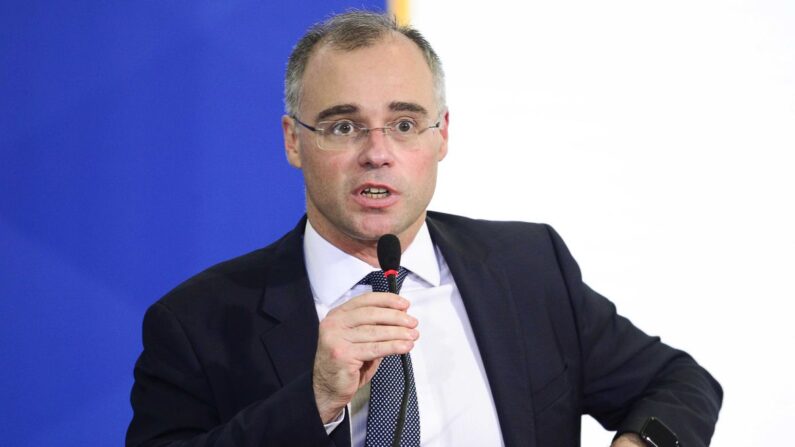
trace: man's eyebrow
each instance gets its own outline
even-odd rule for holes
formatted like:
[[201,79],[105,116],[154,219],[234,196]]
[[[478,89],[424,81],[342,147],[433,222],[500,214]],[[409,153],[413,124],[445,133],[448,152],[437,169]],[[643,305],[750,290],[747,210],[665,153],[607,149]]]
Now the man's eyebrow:
[[337,115],[350,114],[358,112],[359,108],[355,105],[351,104],[343,104],[330,107],[318,113],[317,117],[317,121],[321,121],[327,118]]
[[414,112],[419,113],[425,115],[429,115],[426,109],[420,105],[415,103],[395,101],[389,104],[390,111],[399,112],[403,111],[406,112]]

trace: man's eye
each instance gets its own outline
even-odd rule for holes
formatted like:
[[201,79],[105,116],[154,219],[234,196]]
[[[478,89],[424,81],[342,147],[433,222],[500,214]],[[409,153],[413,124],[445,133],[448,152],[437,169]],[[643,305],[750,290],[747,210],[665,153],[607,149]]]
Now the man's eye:
[[330,129],[332,135],[343,136],[347,136],[351,135],[355,133],[356,129],[353,123],[349,121],[340,121],[333,124]]
[[416,124],[413,120],[407,119],[402,119],[397,121],[394,126],[395,130],[399,133],[410,133],[414,131]]

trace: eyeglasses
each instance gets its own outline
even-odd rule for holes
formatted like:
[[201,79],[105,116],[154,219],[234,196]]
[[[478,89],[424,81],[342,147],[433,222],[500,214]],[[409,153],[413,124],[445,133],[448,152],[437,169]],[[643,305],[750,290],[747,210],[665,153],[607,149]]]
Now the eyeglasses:
[[427,125],[428,120],[416,120],[412,118],[406,117],[387,123],[382,127],[369,128],[348,119],[344,119],[333,121],[321,121],[315,126],[311,126],[299,120],[296,116],[291,116],[297,123],[316,134],[317,145],[321,150],[334,151],[356,150],[362,148],[372,130],[380,130],[394,142],[399,148],[407,150],[418,149],[416,143],[422,133],[429,129],[440,128],[441,120],[432,125]]

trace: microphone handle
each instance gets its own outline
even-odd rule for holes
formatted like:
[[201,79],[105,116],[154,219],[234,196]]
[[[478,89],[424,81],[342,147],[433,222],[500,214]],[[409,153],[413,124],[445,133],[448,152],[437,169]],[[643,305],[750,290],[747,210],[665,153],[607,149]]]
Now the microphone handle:
[[[403,371],[404,386],[400,409],[393,439],[392,447],[399,447],[404,429],[407,411],[409,396],[409,389],[411,385],[409,378],[410,375],[407,354],[401,354],[400,358]],[[389,293],[397,294],[397,274],[391,274],[386,276],[388,284]]]
[[404,429],[406,419],[409,396],[409,389],[411,385],[409,378],[409,369],[407,355],[402,353],[400,356],[403,372],[404,382],[404,386],[400,410],[393,439],[392,447],[400,447],[401,440]]

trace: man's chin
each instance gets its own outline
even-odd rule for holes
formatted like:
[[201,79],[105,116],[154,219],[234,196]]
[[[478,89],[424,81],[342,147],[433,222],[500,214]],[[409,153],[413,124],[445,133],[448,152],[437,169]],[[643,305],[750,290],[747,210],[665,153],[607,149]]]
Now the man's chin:
[[357,235],[360,240],[369,241],[376,241],[385,234],[395,234],[397,235],[405,231],[404,225],[399,222],[396,222],[395,219],[386,218],[386,216],[379,216],[377,217],[369,217],[364,219],[358,223],[356,230]]
[[353,236],[357,239],[367,242],[373,242],[378,240],[382,236],[386,234],[394,234],[398,235],[400,232],[395,230],[391,227],[387,226],[381,227],[369,227],[365,229],[359,229]]
[[357,226],[358,227],[360,239],[370,241],[376,241],[382,236],[386,234],[393,234],[402,237],[407,232],[418,229],[420,225],[415,225],[419,219],[412,222],[408,222],[403,220],[399,220],[385,216],[368,216],[368,218],[362,219]]

